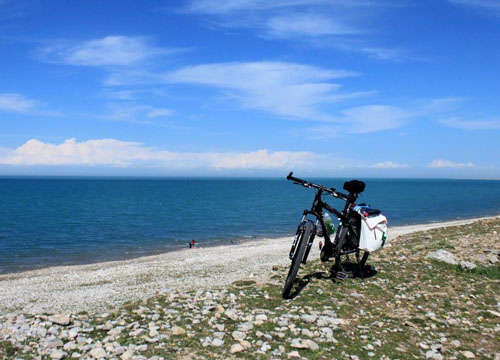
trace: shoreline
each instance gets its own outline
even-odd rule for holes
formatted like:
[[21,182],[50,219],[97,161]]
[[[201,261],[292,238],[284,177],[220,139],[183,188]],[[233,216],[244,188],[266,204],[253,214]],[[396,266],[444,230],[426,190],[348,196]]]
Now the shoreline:
[[[207,288],[226,285],[244,278],[251,278],[257,281],[266,281],[273,265],[285,265],[289,263],[287,256],[291,239],[287,236],[278,238],[252,239],[228,246],[228,244],[192,249],[187,248],[138,258],[81,265],[58,266],[0,275],[0,309],[3,314],[10,312],[35,314],[40,313],[94,311],[102,310],[131,301],[144,300],[157,294],[163,294],[180,289]],[[393,227],[389,227],[389,242],[401,235],[438,228],[469,224],[480,220],[500,218],[500,215],[470,219]],[[318,246],[312,246],[311,259],[319,257]]]
[[[100,259],[88,262],[62,263],[58,264],[56,263],[38,267],[26,267],[24,270],[22,267],[17,270],[2,272],[0,270],[0,281],[2,281],[2,277],[20,275],[26,273],[34,272],[52,268],[63,268],[81,266],[87,266],[131,261],[174,253],[181,251],[190,250],[187,245],[188,239],[184,242],[167,245],[162,249],[158,249],[150,252],[146,251],[142,254],[105,259]],[[269,236],[271,237],[261,236],[237,237],[233,239],[214,239],[201,242],[197,241],[197,249],[208,249],[216,247],[235,246],[244,244],[248,242],[254,242],[274,240],[278,240],[292,237],[294,234],[286,234],[278,236]],[[390,226],[390,229],[409,228],[414,226],[418,227],[439,224],[443,224],[466,221],[475,221],[485,219],[500,217],[500,212],[498,214],[459,219],[440,220],[423,223],[398,225]]]

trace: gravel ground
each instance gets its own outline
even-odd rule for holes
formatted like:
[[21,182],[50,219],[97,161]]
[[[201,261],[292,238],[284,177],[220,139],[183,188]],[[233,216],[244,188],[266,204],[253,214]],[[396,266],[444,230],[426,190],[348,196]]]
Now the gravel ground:
[[[287,255],[292,237],[274,239],[265,239],[238,244],[196,249],[188,249],[129,260],[85,265],[54,267],[14,274],[0,275],[0,313],[11,313],[38,314],[65,311],[75,313],[82,311],[98,311],[130,301],[146,299],[154,295],[167,293],[173,290],[208,288],[229,284],[243,278],[253,278],[258,281],[266,280],[274,265],[286,265],[288,261]],[[394,239],[400,235],[447,226],[467,224],[479,219],[472,219],[429,224],[394,227],[389,228],[389,240]],[[316,245],[310,256],[315,259],[320,255]]]

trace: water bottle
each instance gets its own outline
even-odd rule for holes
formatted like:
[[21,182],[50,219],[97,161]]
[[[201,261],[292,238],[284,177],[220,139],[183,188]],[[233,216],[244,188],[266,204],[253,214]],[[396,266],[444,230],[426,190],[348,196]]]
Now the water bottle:
[[323,215],[323,220],[327,231],[329,236],[330,236],[335,233],[335,228],[332,220],[330,216],[327,212],[324,212]]

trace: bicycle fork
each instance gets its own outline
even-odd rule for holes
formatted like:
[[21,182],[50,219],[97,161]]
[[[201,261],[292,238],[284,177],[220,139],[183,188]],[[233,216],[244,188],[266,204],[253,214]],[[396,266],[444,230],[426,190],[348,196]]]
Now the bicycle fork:
[[301,235],[302,231],[301,230],[304,224],[305,224],[306,214],[304,214],[300,222],[295,235],[289,254],[289,259],[292,260],[294,255],[298,240]]

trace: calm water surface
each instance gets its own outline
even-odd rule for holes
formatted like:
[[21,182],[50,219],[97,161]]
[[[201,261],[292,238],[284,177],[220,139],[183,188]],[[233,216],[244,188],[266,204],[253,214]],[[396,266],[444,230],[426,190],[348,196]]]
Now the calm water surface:
[[[86,263],[127,258],[156,253],[183,246],[191,239],[207,244],[252,238],[284,236],[293,233],[303,208],[310,206],[314,195],[312,191],[280,179],[129,179],[83,178],[0,178],[0,274],[54,265]],[[500,181],[368,179],[366,191],[358,200],[383,210],[391,225],[413,224],[500,214]],[[344,179],[310,179],[326,185],[341,188]],[[332,205],[342,206],[341,201],[332,199]]]

